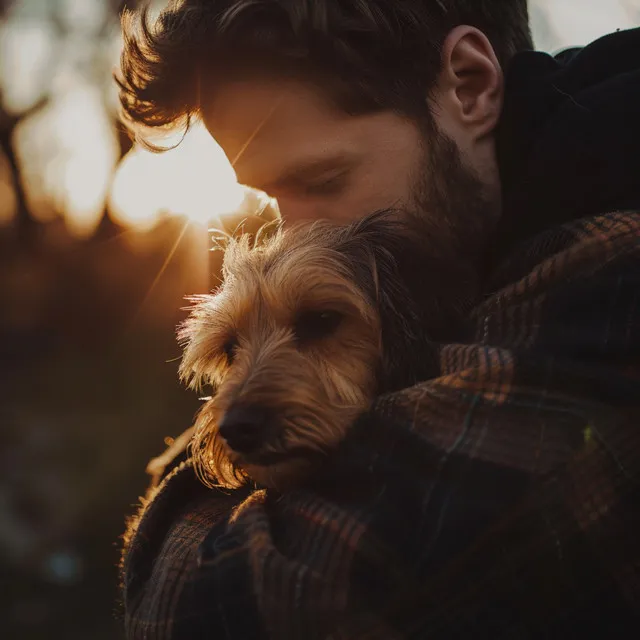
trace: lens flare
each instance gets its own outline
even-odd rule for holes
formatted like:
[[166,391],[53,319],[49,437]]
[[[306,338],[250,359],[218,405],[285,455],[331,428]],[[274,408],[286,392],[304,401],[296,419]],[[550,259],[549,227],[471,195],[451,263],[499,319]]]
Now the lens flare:
[[244,201],[245,191],[237,182],[235,173],[220,148],[202,126],[196,125],[187,134],[184,139],[176,148],[157,154],[136,146],[127,154],[118,167],[113,183],[109,200],[110,214],[115,221],[125,226],[143,230],[153,227],[161,213],[184,215],[193,222],[206,226],[211,220],[236,210]]

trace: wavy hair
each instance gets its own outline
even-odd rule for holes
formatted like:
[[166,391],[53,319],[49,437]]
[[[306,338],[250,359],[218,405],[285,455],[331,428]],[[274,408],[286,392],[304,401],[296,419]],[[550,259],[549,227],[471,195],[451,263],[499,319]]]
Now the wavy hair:
[[462,23],[479,28],[489,39],[503,68],[516,52],[532,48],[526,0],[172,0],[158,18],[152,19],[148,8],[123,13],[124,46],[120,71],[117,76],[124,122],[147,127],[187,126],[199,112],[202,88],[211,96],[226,78],[247,74],[289,76],[318,84],[342,110],[355,114],[390,109],[410,117],[428,114],[425,100],[435,81],[441,64],[441,48],[448,32]]

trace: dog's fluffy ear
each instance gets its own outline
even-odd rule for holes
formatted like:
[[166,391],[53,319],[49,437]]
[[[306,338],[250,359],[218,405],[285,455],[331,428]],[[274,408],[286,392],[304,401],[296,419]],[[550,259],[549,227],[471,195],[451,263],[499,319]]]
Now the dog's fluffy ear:
[[217,311],[218,299],[216,293],[192,296],[186,299],[192,304],[184,309],[190,311],[189,316],[178,326],[177,340],[183,351],[178,371],[180,380],[193,390],[202,391],[204,387],[211,386],[214,394],[219,383],[226,364],[225,358],[219,354],[220,348],[220,336],[224,330],[220,328],[221,324],[217,317]]
[[383,356],[381,376],[381,388],[385,391],[398,389],[437,374],[434,368],[435,347],[428,338],[428,310],[422,302],[423,294],[422,287],[428,287],[422,274],[416,272],[419,261],[412,258],[420,248],[415,235],[397,212],[389,211],[379,211],[345,228],[341,251],[346,255],[358,282],[378,308],[381,324]]

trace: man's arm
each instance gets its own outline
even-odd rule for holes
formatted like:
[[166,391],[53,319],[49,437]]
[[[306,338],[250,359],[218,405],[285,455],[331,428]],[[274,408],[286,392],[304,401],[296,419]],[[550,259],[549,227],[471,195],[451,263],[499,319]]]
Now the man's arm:
[[[431,384],[417,387],[399,403],[396,399],[366,418],[313,487],[280,496],[265,492],[231,494],[201,489],[187,465],[168,480],[137,531],[138,548],[130,549],[126,594],[129,637],[195,638],[200,637],[325,637],[342,627],[341,638],[372,630],[380,637],[409,636],[414,624],[430,637],[474,637],[501,636],[508,630],[556,629],[564,614],[571,628],[597,629],[597,624],[628,623],[632,600],[625,604],[625,572],[629,562],[637,561],[637,526],[625,530],[625,518],[639,493],[626,474],[638,471],[637,449],[620,446],[639,437],[633,423],[593,411],[590,423],[583,407],[542,403],[534,409],[525,396],[501,405]],[[177,506],[188,495],[188,504]]]
[[[279,638],[626,637],[640,609],[639,488],[640,452],[638,358],[640,354],[639,255],[640,219],[618,214],[575,225],[565,236],[567,245],[521,272],[525,275],[490,298],[476,313],[478,336],[475,344],[442,347],[440,378],[381,399],[371,413],[363,418],[312,484],[282,496],[270,491],[222,492],[201,487],[187,462],[172,473],[146,509],[128,547],[125,564],[125,603],[129,638]],[[521,252],[521,262],[531,259],[531,252]]]

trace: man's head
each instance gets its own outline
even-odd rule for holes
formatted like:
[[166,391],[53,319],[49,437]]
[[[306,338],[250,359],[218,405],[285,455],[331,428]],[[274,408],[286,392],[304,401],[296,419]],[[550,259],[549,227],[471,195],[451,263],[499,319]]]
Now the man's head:
[[277,197],[284,220],[328,218],[341,221],[359,218],[379,208],[396,207],[412,212],[422,223],[426,246],[450,259],[475,259],[498,216],[500,191],[493,136],[503,102],[503,68],[515,52],[531,47],[526,0],[183,0],[172,3],[156,24],[126,16],[121,85],[122,105],[130,120],[150,126],[165,126],[200,117],[233,162],[240,181]]

